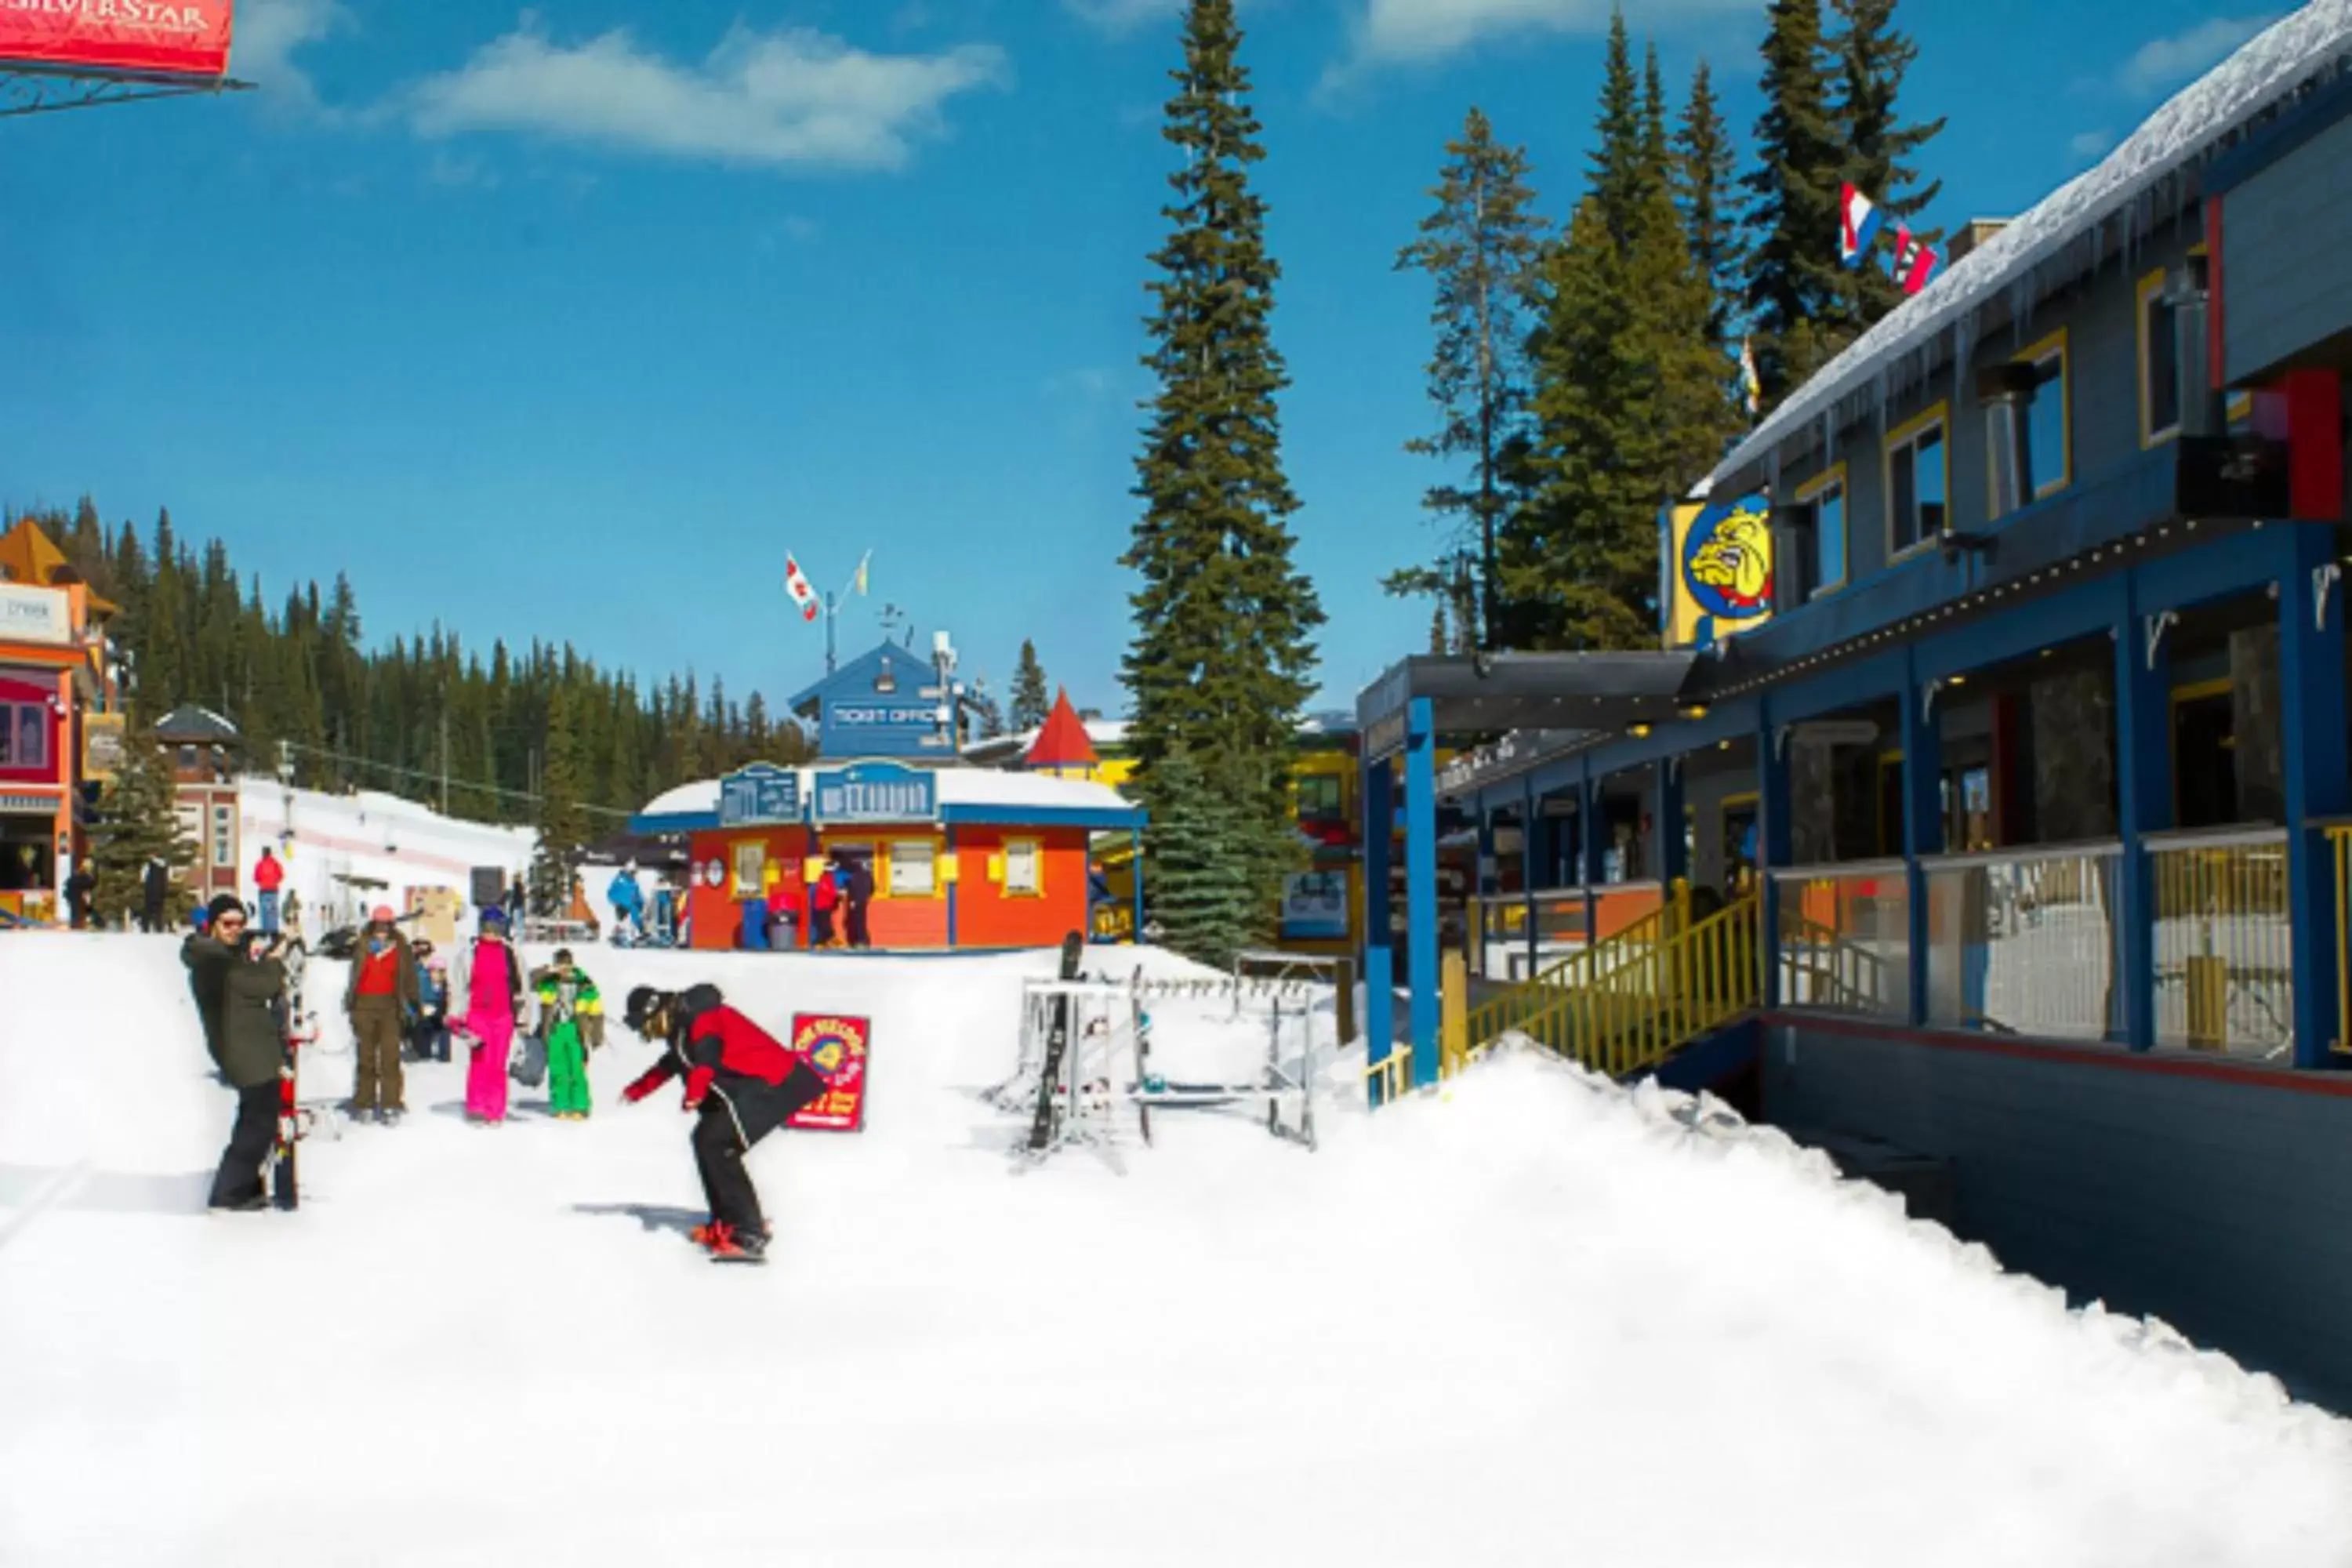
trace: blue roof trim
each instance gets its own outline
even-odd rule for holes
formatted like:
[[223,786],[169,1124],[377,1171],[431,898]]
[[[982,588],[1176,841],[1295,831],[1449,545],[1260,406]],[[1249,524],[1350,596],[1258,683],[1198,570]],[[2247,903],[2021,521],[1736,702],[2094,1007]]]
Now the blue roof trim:
[[2252,132],[2228,151],[2215,157],[2203,174],[2203,188],[2207,195],[2221,195],[2259,175],[2352,114],[2352,71],[2336,77],[2299,103]]
[[1082,827],[1106,829],[1141,828],[1149,819],[1143,808],[1028,807],[987,805],[949,805],[944,809],[943,821],[949,825],[1024,827]]
[[716,811],[705,813],[671,813],[656,815],[639,814],[629,818],[629,831],[634,834],[649,837],[682,833],[717,830],[722,824]]

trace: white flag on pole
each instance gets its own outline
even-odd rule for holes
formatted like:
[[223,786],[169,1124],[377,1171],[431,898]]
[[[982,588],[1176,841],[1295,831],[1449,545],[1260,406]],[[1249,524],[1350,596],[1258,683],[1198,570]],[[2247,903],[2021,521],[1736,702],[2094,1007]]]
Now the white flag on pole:
[[792,600],[800,609],[804,622],[814,622],[818,618],[820,611],[818,596],[793,556],[788,553],[786,563],[785,586]]

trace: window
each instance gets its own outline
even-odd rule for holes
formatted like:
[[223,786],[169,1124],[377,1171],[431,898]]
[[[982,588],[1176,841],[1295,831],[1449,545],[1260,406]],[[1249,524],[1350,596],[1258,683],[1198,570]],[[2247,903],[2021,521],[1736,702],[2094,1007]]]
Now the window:
[[226,805],[215,805],[213,809],[212,863],[216,868],[234,868],[236,862],[235,840],[235,822],[234,808]]
[[1808,596],[1819,596],[1843,585],[1848,571],[1845,466],[1839,463],[1797,490],[1798,504],[1812,509],[1812,574]]
[[1003,855],[1004,875],[1003,887],[1006,896],[1039,896],[1042,892],[1042,850],[1038,841],[1032,839],[1012,839],[1005,842]]
[[0,702],[0,767],[21,771],[45,770],[49,764],[49,716],[45,704]]
[[2177,312],[2166,297],[2167,273],[2161,268],[2144,276],[2137,288],[2138,313],[2141,441],[2144,448],[2168,441],[2179,434],[2181,416]]
[[934,896],[937,890],[936,845],[927,840],[896,840],[889,845],[887,858],[887,895],[894,898],[926,898]]
[[2070,396],[2067,378],[2068,345],[2063,328],[2019,355],[2020,363],[2032,366],[2034,376],[2021,413],[2020,495],[2038,500],[2058,492],[2071,481]]
[[766,847],[763,842],[756,841],[739,841],[734,847],[734,896],[739,900],[761,898],[765,890]]
[[1945,428],[1947,405],[1941,404],[1901,427],[1887,441],[1887,491],[1889,499],[1889,555],[1894,557],[1934,542],[1946,530],[1948,514]]
[[1344,816],[1343,784],[1341,778],[1336,774],[1306,774],[1297,780],[1297,817],[1302,822],[1336,820]]

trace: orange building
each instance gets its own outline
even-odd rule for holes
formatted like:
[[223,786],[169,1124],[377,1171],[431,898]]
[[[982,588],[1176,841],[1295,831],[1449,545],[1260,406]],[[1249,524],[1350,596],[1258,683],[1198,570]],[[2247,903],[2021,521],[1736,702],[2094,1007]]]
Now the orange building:
[[[804,910],[812,881],[835,866],[870,872],[874,891],[866,914],[870,943],[877,949],[1002,949],[1054,945],[1072,931],[1087,931],[1095,889],[1088,852],[1097,833],[1140,834],[1144,814],[1105,785],[1083,780],[962,767],[924,768],[880,760],[831,767],[780,768],[763,764],[667,793],[631,821],[632,831],[646,836],[685,835],[690,842],[692,946],[705,950],[772,946],[763,907],[780,885],[789,907]],[[806,946],[812,925],[805,920],[781,938],[787,945]]]
[[94,783],[111,763],[100,757],[87,770],[82,748],[86,738],[120,740],[120,720],[111,716],[113,688],[106,658],[105,626],[116,608],[92,592],[52,542],[28,519],[0,537],[0,913],[36,920],[54,918],[59,889],[80,848],[77,810],[85,783]]

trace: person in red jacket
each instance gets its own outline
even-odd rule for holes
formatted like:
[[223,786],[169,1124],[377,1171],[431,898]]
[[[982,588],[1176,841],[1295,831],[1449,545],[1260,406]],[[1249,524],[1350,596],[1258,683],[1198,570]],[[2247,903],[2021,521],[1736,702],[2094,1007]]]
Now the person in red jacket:
[[724,1002],[717,987],[705,984],[677,994],[639,985],[628,996],[624,1022],[641,1037],[666,1045],[664,1057],[622,1092],[625,1102],[638,1102],[683,1072],[686,1110],[700,1114],[690,1141],[711,1217],[691,1234],[716,1260],[761,1262],[770,1231],[743,1160],[751,1147],[826,1091],[824,1079],[777,1039]]
[[253,873],[255,885],[258,892],[257,910],[261,931],[266,935],[276,936],[279,929],[279,897],[284,879],[284,867],[266,845]]

